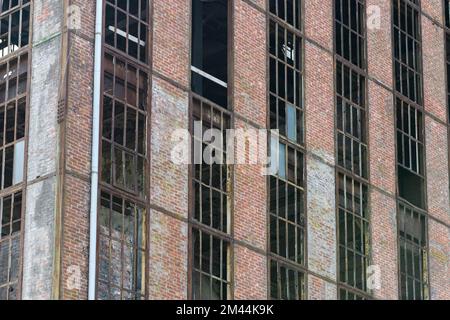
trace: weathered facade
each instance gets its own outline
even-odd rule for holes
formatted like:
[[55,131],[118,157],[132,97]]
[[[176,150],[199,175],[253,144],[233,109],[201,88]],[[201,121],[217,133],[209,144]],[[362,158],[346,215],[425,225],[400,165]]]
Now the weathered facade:
[[[89,299],[132,299],[450,299],[449,88],[450,12],[447,0],[103,0],[103,10],[96,13],[96,1],[68,0],[5,0],[1,2],[0,59],[0,299]],[[174,163],[175,129],[192,133],[191,147],[204,150],[209,139],[202,135],[208,129],[278,130],[277,134],[257,141],[279,156],[279,170],[271,176],[263,174],[266,163],[211,164],[191,152],[185,164]],[[94,108],[98,97],[100,136],[98,143],[99,183],[92,189]],[[223,155],[239,155],[239,144],[216,149]],[[100,51],[96,51],[95,21],[102,21]],[[95,93],[94,70],[101,73],[99,92]],[[91,211],[91,192],[97,191],[97,210]],[[246,158],[255,157],[256,149],[245,146]],[[96,269],[89,268],[90,253],[95,252]],[[98,224],[97,233],[89,232],[94,216]],[[89,242],[93,235],[97,246],[93,252]],[[101,65],[95,65],[95,54],[101,55]],[[95,287],[89,286],[89,277],[95,277]]]

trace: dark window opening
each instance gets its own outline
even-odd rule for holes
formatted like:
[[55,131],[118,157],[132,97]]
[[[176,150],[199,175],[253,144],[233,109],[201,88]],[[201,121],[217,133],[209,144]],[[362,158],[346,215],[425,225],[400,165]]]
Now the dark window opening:
[[270,263],[270,293],[271,299],[276,300],[302,300],[306,298],[305,289],[305,276],[303,272],[298,271],[279,262],[272,260]]
[[148,15],[149,5],[148,0],[135,0],[131,1],[111,0],[107,0],[105,11],[105,43],[127,54],[131,57],[144,63],[148,63]]
[[30,32],[29,28],[30,24],[30,0],[4,0],[1,2],[0,17],[0,58],[4,57],[28,45],[29,43]]
[[301,24],[302,4],[301,0],[269,0],[269,6],[270,12],[285,22],[297,29],[301,29]]
[[211,1],[199,0],[192,0],[192,64],[191,68],[192,74],[192,90],[196,93],[213,102],[223,107],[227,107],[228,103],[228,0],[215,0]]
[[230,298],[230,281],[229,266],[230,262],[229,251],[230,244],[226,241],[213,235],[197,229],[192,229],[193,253],[193,271],[192,275],[193,299],[198,300],[226,300]]

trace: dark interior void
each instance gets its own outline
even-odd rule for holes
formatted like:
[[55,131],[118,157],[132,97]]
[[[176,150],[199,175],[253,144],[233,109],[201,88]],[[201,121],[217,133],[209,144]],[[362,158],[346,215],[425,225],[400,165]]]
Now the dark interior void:
[[228,27],[228,0],[193,0],[192,35],[192,66],[204,73],[193,72],[192,85],[192,90],[206,98],[222,106],[227,106],[227,89],[225,85],[228,80]]
[[424,208],[425,204],[424,197],[424,181],[421,176],[417,175],[401,166],[398,166],[398,176],[399,192],[399,196],[410,203],[420,208]]

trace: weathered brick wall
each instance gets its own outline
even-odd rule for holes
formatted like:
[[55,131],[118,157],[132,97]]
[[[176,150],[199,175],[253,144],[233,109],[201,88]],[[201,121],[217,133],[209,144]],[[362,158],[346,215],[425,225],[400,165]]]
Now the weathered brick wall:
[[58,137],[57,126],[58,89],[60,80],[60,64],[61,24],[63,13],[62,2],[57,0],[35,0],[32,18],[33,32],[32,46],[33,50],[31,73],[31,85],[29,111],[29,131],[27,181],[24,238],[23,275],[22,295],[23,299],[50,299],[52,292],[52,280],[54,249],[54,237],[56,174],[57,165],[56,158],[58,153],[57,146]]
[[307,240],[308,267],[310,271],[328,279],[329,283],[312,276],[308,276],[308,289],[309,299],[337,299],[336,285],[331,283],[336,281],[336,211],[335,188],[336,183],[334,165],[335,161],[334,116],[335,111],[334,96],[333,29],[333,13],[332,6],[327,1],[305,0],[305,34],[307,38],[305,46],[305,106],[307,159]]
[[[234,235],[236,240],[241,241],[255,249],[246,248],[237,242],[234,247],[235,282],[234,299],[266,299],[268,294],[267,285],[267,259],[263,252],[266,250],[267,220],[267,214],[266,201],[267,197],[266,182],[266,176],[262,174],[263,164],[237,164],[234,170]],[[234,103],[233,108],[236,116],[235,129],[255,130],[266,127],[266,116],[267,112],[266,101],[267,91],[266,84],[267,76],[266,63],[267,59],[266,36],[266,18],[265,14],[243,1],[234,1],[234,80]],[[247,150],[246,154],[254,159],[258,157],[259,150]],[[267,141],[258,141],[265,146]],[[236,144],[236,148],[243,147]],[[254,250],[259,248],[259,252]]]

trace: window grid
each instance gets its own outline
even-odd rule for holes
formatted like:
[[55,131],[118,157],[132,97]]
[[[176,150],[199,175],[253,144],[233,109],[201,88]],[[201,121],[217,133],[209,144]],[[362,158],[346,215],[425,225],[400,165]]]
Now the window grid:
[[[231,272],[229,258],[231,250],[229,240],[224,237],[231,233],[231,167],[227,163],[226,130],[231,128],[231,113],[224,108],[211,103],[197,95],[193,95],[191,104],[194,137],[193,149],[198,150],[199,154],[193,154],[193,174],[191,183],[194,202],[193,208],[192,241],[193,248],[192,253],[193,260],[192,277],[192,299],[221,300],[230,299],[232,295],[231,290]],[[218,130],[222,135],[222,148],[217,148],[213,155],[214,159],[208,159],[209,165],[205,160],[205,149],[212,141],[204,141],[206,130]],[[221,163],[213,163],[215,159]],[[209,261],[205,265],[204,261]]]
[[424,178],[424,174],[423,153],[424,147],[423,143],[424,139],[422,126],[423,120],[422,112],[413,106],[397,98],[396,112],[397,130],[397,152],[398,164],[404,168],[421,177]]
[[338,276],[339,286],[338,295],[341,300],[355,300],[368,298],[367,277],[366,272],[370,262],[370,230],[368,190],[369,171],[368,164],[366,94],[366,79],[367,75],[365,10],[366,2],[362,0],[334,0],[335,18],[335,48],[336,70],[336,110],[337,194],[338,266]]
[[420,8],[414,4],[418,1],[413,2],[406,0],[393,0],[393,10],[394,54],[395,76],[395,86],[397,91],[410,100],[420,105],[422,104],[422,84],[421,47],[420,20],[419,16],[420,12]]
[[274,260],[270,260],[270,277],[271,281],[270,286],[270,295],[271,299],[276,300],[302,300],[306,299],[306,292],[305,288],[306,284],[305,274],[291,267],[286,264]]
[[336,83],[337,126],[338,158],[338,165],[358,177],[368,179],[366,132],[365,89],[365,77],[338,60],[336,66],[337,73],[336,78]]
[[121,1],[117,0],[106,0],[104,4],[105,12],[104,29],[105,27],[104,54],[102,65],[103,71],[101,123],[102,136],[100,150],[101,156],[99,218],[97,252],[98,259],[97,270],[97,299],[106,299],[138,300],[148,298],[147,282],[148,234],[148,158],[147,143],[148,109],[150,80],[148,76],[150,72],[148,42],[149,27],[148,22],[150,7],[148,0]]
[[20,191],[10,195],[0,198],[0,223],[1,227],[0,242],[0,301],[5,300],[16,300],[20,299],[19,289],[21,263],[20,259],[21,253],[22,212],[22,192]]
[[275,299],[299,300],[305,298],[305,291],[304,282],[307,275],[301,271],[305,266],[306,250],[305,244],[306,238],[305,188],[304,190],[305,170],[304,144],[305,144],[303,81],[303,40],[300,33],[301,25],[302,2],[298,0],[279,0],[269,2],[270,12],[268,24],[269,42],[270,90],[269,89],[270,116],[269,125],[271,129],[278,130],[278,139],[270,138],[271,152],[279,155],[279,169],[277,174],[268,178],[270,190],[269,199],[270,204],[269,213],[269,248],[271,259],[271,270],[269,274],[271,285],[270,295]]
[[228,241],[211,233],[199,229],[194,227],[192,231],[193,239],[193,299],[200,300],[225,300],[229,299],[231,294],[230,289],[230,276],[229,272],[230,256],[230,245]]
[[105,9],[105,44],[126,54],[131,58],[135,59],[143,63],[148,63],[148,43],[149,25],[148,20],[149,4],[149,0],[122,1],[118,0],[106,0]]
[[394,19],[393,23],[394,35],[393,42],[395,55],[394,60],[394,68],[396,80],[396,120],[397,142],[398,186],[398,211],[397,216],[398,224],[399,264],[399,294],[401,299],[412,299],[417,300],[428,299],[427,242],[427,213],[415,208],[426,208],[425,174],[424,161],[425,154],[424,147],[424,129],[422,110],[422,65],[420,18],[421,10],[419,1],[393,0],[393,11]]
[[147,72],[136,67],[126,61],[106,53],[104,61],[104,85],[102,139],[102,181],[106,183],[135,195],[144,196],[145,187],[146,143],[148,80]]
[[102,191],[101,196],[101,206],[99,220],[99,236],[98,289],[98,298],[102,300],[140,300],[145,298],[145,274],[147,257],[146,252],[147,245],[146,243],[147,233],[146,229],[147,217],[145,205],[139,205],[118,195]]
[[11,1],[13,0],[4,0],[1,5],[0,12],[0,59],[19,50],[24,47],[28,46],[30,38],[30,32],[29,28],[30,24],[30,10],[31,6],[29,0]]
[[303,27],[301,26],[302,8],[302,0],[269,0],[269,12],[286,23],[299,30]]
[[338,174],[339,192],[338,224],[339,260],[339,278],[342,283],[362,291],[367,291],[366,270],[369,264],[369,245],[370,239],[369,228],[368,205],[368,186],[343,174]]
[[400,202],[399,207],[399,218],[398,216],[399,231],[400,276],[401,299],[406,300],[419,300],[428,299],[428,284],[427,275],[428,271],[427,250],[427,219],[426,214],[412,208]]
[[[296,143],[300,145],[304,145],[304,118],[303,95],[303,77],[302,38],[280,24],[274,21],[270,21],[270,43],[269,47],[270,55],[270,128],[279,130],[280,135],[289,139],[292,143]],[[289,121],[289,116],[294,117],[294,120]]]
[[336,54],[361,69],[365,69],[365,0],[335,0],[335,7]]

